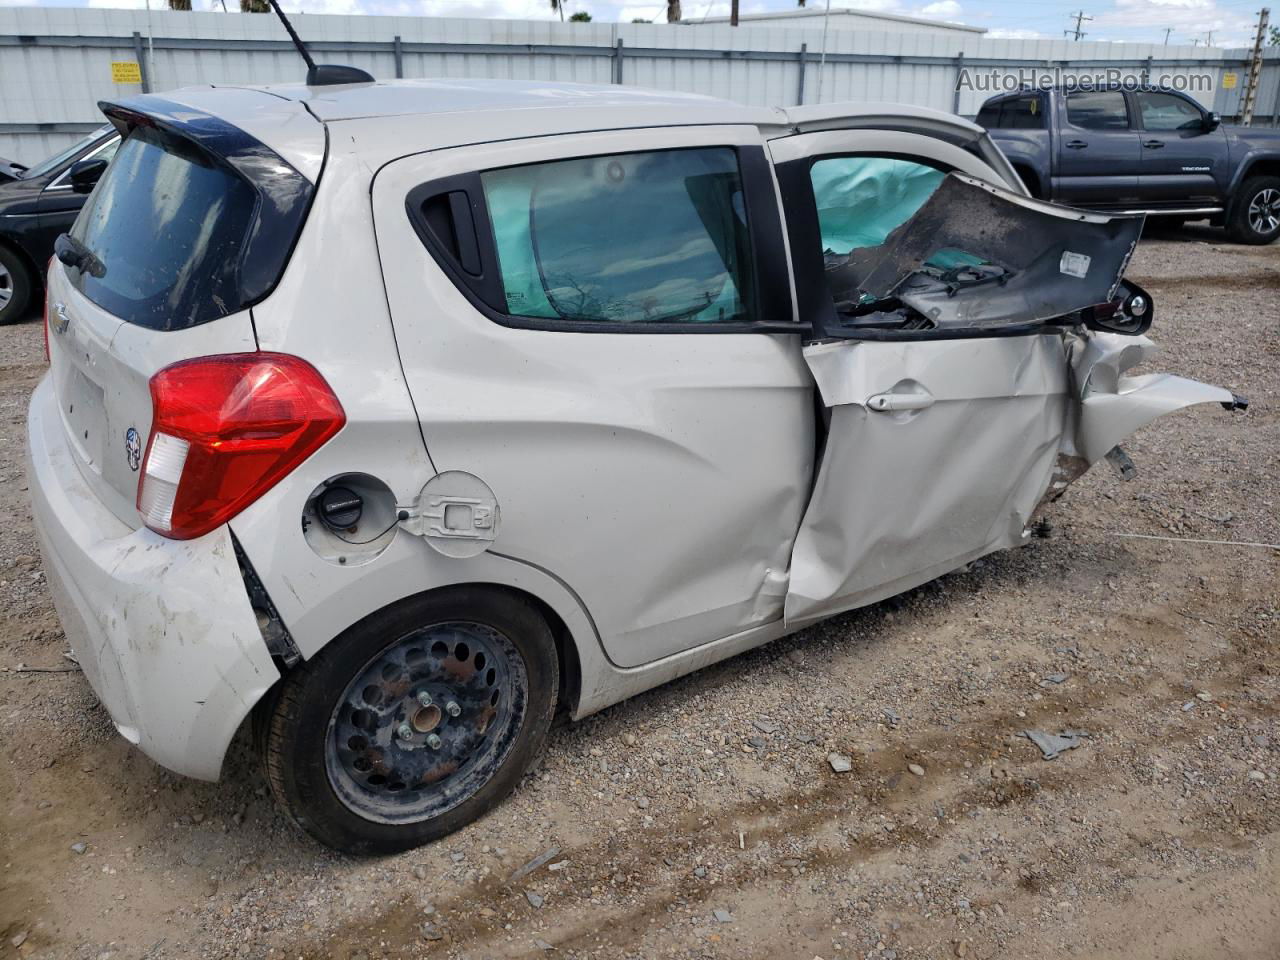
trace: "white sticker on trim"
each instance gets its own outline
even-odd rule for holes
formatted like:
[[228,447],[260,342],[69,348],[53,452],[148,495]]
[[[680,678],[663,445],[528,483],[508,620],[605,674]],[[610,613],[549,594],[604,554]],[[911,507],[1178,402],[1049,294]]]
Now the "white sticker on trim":
[[1086,277],[1092,259],[1087,255],[1064,250],[1060,262],[1060,273],[1081,279]]

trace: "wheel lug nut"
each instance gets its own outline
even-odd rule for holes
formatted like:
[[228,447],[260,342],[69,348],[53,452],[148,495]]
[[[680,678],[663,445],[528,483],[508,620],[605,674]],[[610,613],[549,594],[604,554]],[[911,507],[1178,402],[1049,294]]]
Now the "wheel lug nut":
[[446,705],[445,709],[449,716],[456,717],[460,715],[461,709],[457,703],[453,701],[449,701]]
[[407,723],[401,723],[397,730],[397,736],[402,740],[408,740],[412,738],[413,734],[413,728]]
[[430,707],[433,702],[431,695],[428,691],[418,691],[417,698],[418,703],[423,707]]
[[429,748],[433,750],[438,750],[442,745],[442,741],[440,737],[433,733],[426,738],[426,742]]

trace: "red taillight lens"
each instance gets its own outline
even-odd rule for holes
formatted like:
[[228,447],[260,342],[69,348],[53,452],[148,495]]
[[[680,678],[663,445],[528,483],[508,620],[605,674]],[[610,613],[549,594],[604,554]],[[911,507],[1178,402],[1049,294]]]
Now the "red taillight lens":
[[148,528],[173,539],[191,539],[211,531],[247,507],[331,438],[345,423],[345,412],[326,382],[312,366],[295,356],[262,352],[205,357],[176,363],[158,372],[150,381],[153,417],[136,503]]
[[55,258],[50,258],[46,268],[45,276],[46,280],[43,319],[44,351],[45,359],[47,363],[51,361],[49,337],[49,308],[50,298],[48,278]]

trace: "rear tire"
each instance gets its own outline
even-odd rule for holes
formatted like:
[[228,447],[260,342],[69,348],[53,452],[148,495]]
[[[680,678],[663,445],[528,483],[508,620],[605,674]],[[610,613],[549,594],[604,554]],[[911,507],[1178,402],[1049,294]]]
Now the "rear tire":
[[493,587],[464,587],[414,597],[366,617],[284,678],[268,710],[260,746],[269,783],[279,804],[295,823],[321,843],[350,854],[390,854],[436,840],[479,818],[510,793],[544,745],[555,708],[559,682],[555,643],[546,621],[530,602]]
[[0,325],[14,324],[25,316],[35,286],[33,277],[27,265],[21,256],[9,247],[0,245]]
[[1241,186],[1232,208],[1227,224],[1227,234],[1234,242],[1255,245],[1262,245],[1270,243],[1280,236],[1280,177],[1270,176],[1249,177]]

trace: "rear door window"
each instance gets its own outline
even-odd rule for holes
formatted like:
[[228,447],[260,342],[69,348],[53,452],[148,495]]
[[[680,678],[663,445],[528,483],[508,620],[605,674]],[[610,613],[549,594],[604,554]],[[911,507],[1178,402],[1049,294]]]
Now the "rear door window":
[[908,159],[878,156],[844,156],[820,159],[811,164],[810,177],[817,208],[822,247],[825,254],[847,254],[853,249],[881,245],[892,230],[913,216],[944,179],[945,171]]
[[480,176],[493,234],[506,310],[511,316],[586,324],[744,324],[756,320],[754,261],[737,154],[733,148],[716,147],[605,155],[492,170]]
[[238,277],[242,247],[257,210],[258,193],[247,181],[198,148],[151,128],[140,127],[125,140],[70,231],[72,236],[94,258],[93,269],[70,270],[72,281],[88,299],[124,321],[153,329],[176,330],[188,328],[243,309]]
[[1004,102],[1002,108],[1000,127],[1010,129],[1042,129],[1044,125],[1043,120],[1043,114],[1039,97],[1022,97]]
[[1123,94],[1117,91],[1089,91],[1068,93],[1066,100],[1068,121],[1076,127],[1095,130],[1127,130],[1129,126],[1128,114]]

